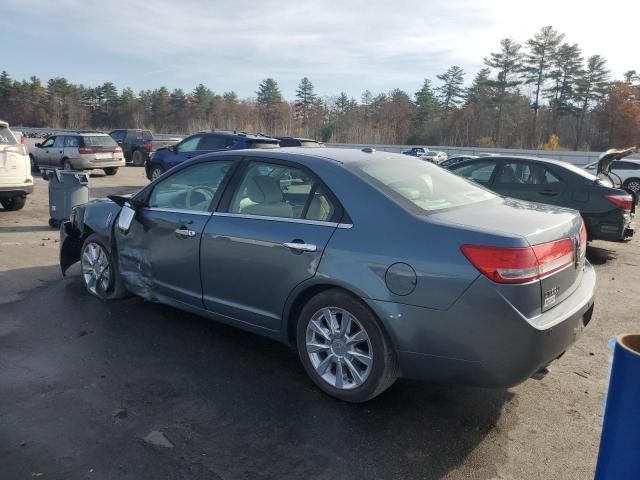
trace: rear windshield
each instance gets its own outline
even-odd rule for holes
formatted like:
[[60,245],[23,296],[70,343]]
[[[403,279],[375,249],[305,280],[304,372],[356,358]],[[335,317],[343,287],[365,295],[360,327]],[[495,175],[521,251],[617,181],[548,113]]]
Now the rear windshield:
[[128,139],[136,139],[151,140],[152,138],[152,133],[148,130],[127,130],[126,137]]
[[251,149],[252,148],[264,149],[279,148],[279,143],[276,141],[253,140],[248,140],[247,143],[247,148]]
[[593,174],[589,172],[584,170],[584,169],[574,165],[567,162],[566,162],[562,164],[562,167],[566,168],[566,169],[583,177],[593,181],[597,180],[597,177]]
[[472,204],[496,198],[495,194],[434,164],[405,156],[394,156],[383,161],[365,162],[358,164],[357,168],[365,180],[411,210],[417,210],[421,213],[425,213]]
[[117,146],[117,144],[108,134],[103,136],[82,136],[83,142],[83,146],[87,147],[100,146]]
[[13,144],[17,144],[18,142],[12,132],[8,127],[0,126],[0,144],[6,145],[8,144],[12,145]]

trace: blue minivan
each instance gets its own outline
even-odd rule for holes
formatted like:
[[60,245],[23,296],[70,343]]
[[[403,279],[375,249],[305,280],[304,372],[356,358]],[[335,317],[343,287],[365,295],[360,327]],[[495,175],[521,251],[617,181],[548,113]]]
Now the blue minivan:
[[145,165],[146,175],[149,180],[154,180],[171,168],[186,160],[202,154],[216,151],[258,148],[262,149],[279,148],[279,140],[260,134],[251,134],[234,131],[211,131],[209,132],[200,132],[187,137],[175,145],[159,149],[152,153]]

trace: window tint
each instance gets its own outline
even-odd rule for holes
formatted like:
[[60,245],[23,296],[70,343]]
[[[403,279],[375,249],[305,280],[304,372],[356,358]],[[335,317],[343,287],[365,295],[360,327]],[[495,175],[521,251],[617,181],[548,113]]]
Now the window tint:
[[182,209],[200,211],[207,211],[222,181],[229,170],[232,163],[231,161],[217,161],[194,165],[178,172],[159,182],[154,188],[149,198],[149,206],[153,208],[161,208]]
[[189,138],[185,140],[181,143],[176,146],[177,151],[181,153],[190,152],[196,151],[198,149],[198,145],[203,135],[197,135]]
[[16,144],[18,143],[15,137],[9,128],[2,126],[0,126],[0,144]]
[[[496,195],[463,179],[436,165],[411,157],[405,156],[399,159],[361,162],[357,168],[365,180],[393,198],[397,199],[398,203],[417,208],[423,212],[429,212],[476,203],[482,201],[496,198]],[[495,163],[490,165],[495,168]]]
[[110,133],[110,136],[117,142],[121,142],[124,140],[126,131],[121,130],[117,130],[119,131],[114,131]]
[[231,146],[234,142],[233,137],[228,137],[221,135],[210,135],[204,135],[198,147],[197,146],[198,150],[218,150],[225,149]]
[[113,147],[117,146],[116,142],[108,135],[94,136],[85,136],[87,135],[81,137],[83,146],[88,147],[104,146],[105,147]]
[[542,165],[535,164],[524,162],[505,162],[501,170],[496,179],[496,183],[501,184],[546,185],[560,182],[559,178]]
[[131,129],[123,132],[123,137],[129,140],[152,140],[152,133],[148,130],[135,129]]
[[301,170],[279,165],[256,162],[252,162],[247,169],[243,179],[235,193],[229,209],[230,213],[275,217],[328,221],[332,216],[335,208],[321,187],[314,178]]
[[51,137],[47,139],[41,144],[41,148],[48,148],[52,146],[54,141],[55,137]]
[[65,136],[65,141],[64,146],[72,148],[80,146],[79,145],[79,137],[73,136],[67,136],[66,138]]
[[63,136],[56,136],[55,139],[53,146],[55,148],[63,148],[64,144],[64,141],[65,137]]
[[472,162],[474,163],[467,164],[453,170],[456,174],[460,175],[478,182],[485,183],[489,182],[496,166],[496,162]]

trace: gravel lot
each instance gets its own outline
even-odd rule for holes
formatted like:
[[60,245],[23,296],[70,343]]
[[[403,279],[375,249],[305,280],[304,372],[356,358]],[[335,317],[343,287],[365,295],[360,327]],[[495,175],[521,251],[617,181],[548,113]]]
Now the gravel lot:
[[[540,381],[531,380],[510,390],[483,390],[401,381],[372,402],[360,406],[341,403],[321,394],[307,378],[294,355],[282,345],[175,310],[135,298],[106,304],[85,294],[76,266],[64,280],[58,268],[58,233],[48,227],[47,184],[37,177],[35,191],[22,212],[0,212],[0,476],[4,480],[40,478],[67,479],[152,479],[354,478],[577,479],[592,478],[597,454],[610,350],[606,343],[616,333],[638,331],[640,252],[638,238],[626,244],[592,242],[587,256],[597,269],[599,282],[594,318],[576,345],[552,366],[550,375]],[[91,197],[131,192],[147,182],[141,168],[126,167],[110,178],[97,171],[91,178]]]

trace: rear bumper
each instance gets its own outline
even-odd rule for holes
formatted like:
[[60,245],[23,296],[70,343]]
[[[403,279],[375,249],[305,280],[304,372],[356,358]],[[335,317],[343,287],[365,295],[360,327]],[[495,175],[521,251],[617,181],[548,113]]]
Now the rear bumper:
[[18,196],[25,196],[31,194],[33,191],[33,183],[29,184],[20,185],[4,186],[0,186],[0,198],[10,198]]
[[635,213],[624,213],[620,208],[603,214],[583,214],[587,227],[590,241],[591,240],[622,241],[632,236],[634,232],[634,223]]
[[592,317],[596,282],[595,270],[586,262],[582,283],[571,296],[555,307],[534,318],[526,318],[497,293],[491,282],[483,276],[479,277],[449,310],[441,311],[388,302],[369,300],[369,304],[379,315],[391,336],[404,377],[422,380],[485,387],[508,387],[521,383],[560,356],[575,342]]
[[114,159],[110,159],[106,160],[97,159],[91,155],[87,155],[86,157],[82,157],[78,158],[70,159],[70,161],[74,169],[88,170],[91,169],[101,169],[107,167],[124,167],[126,164],[124,157]]

